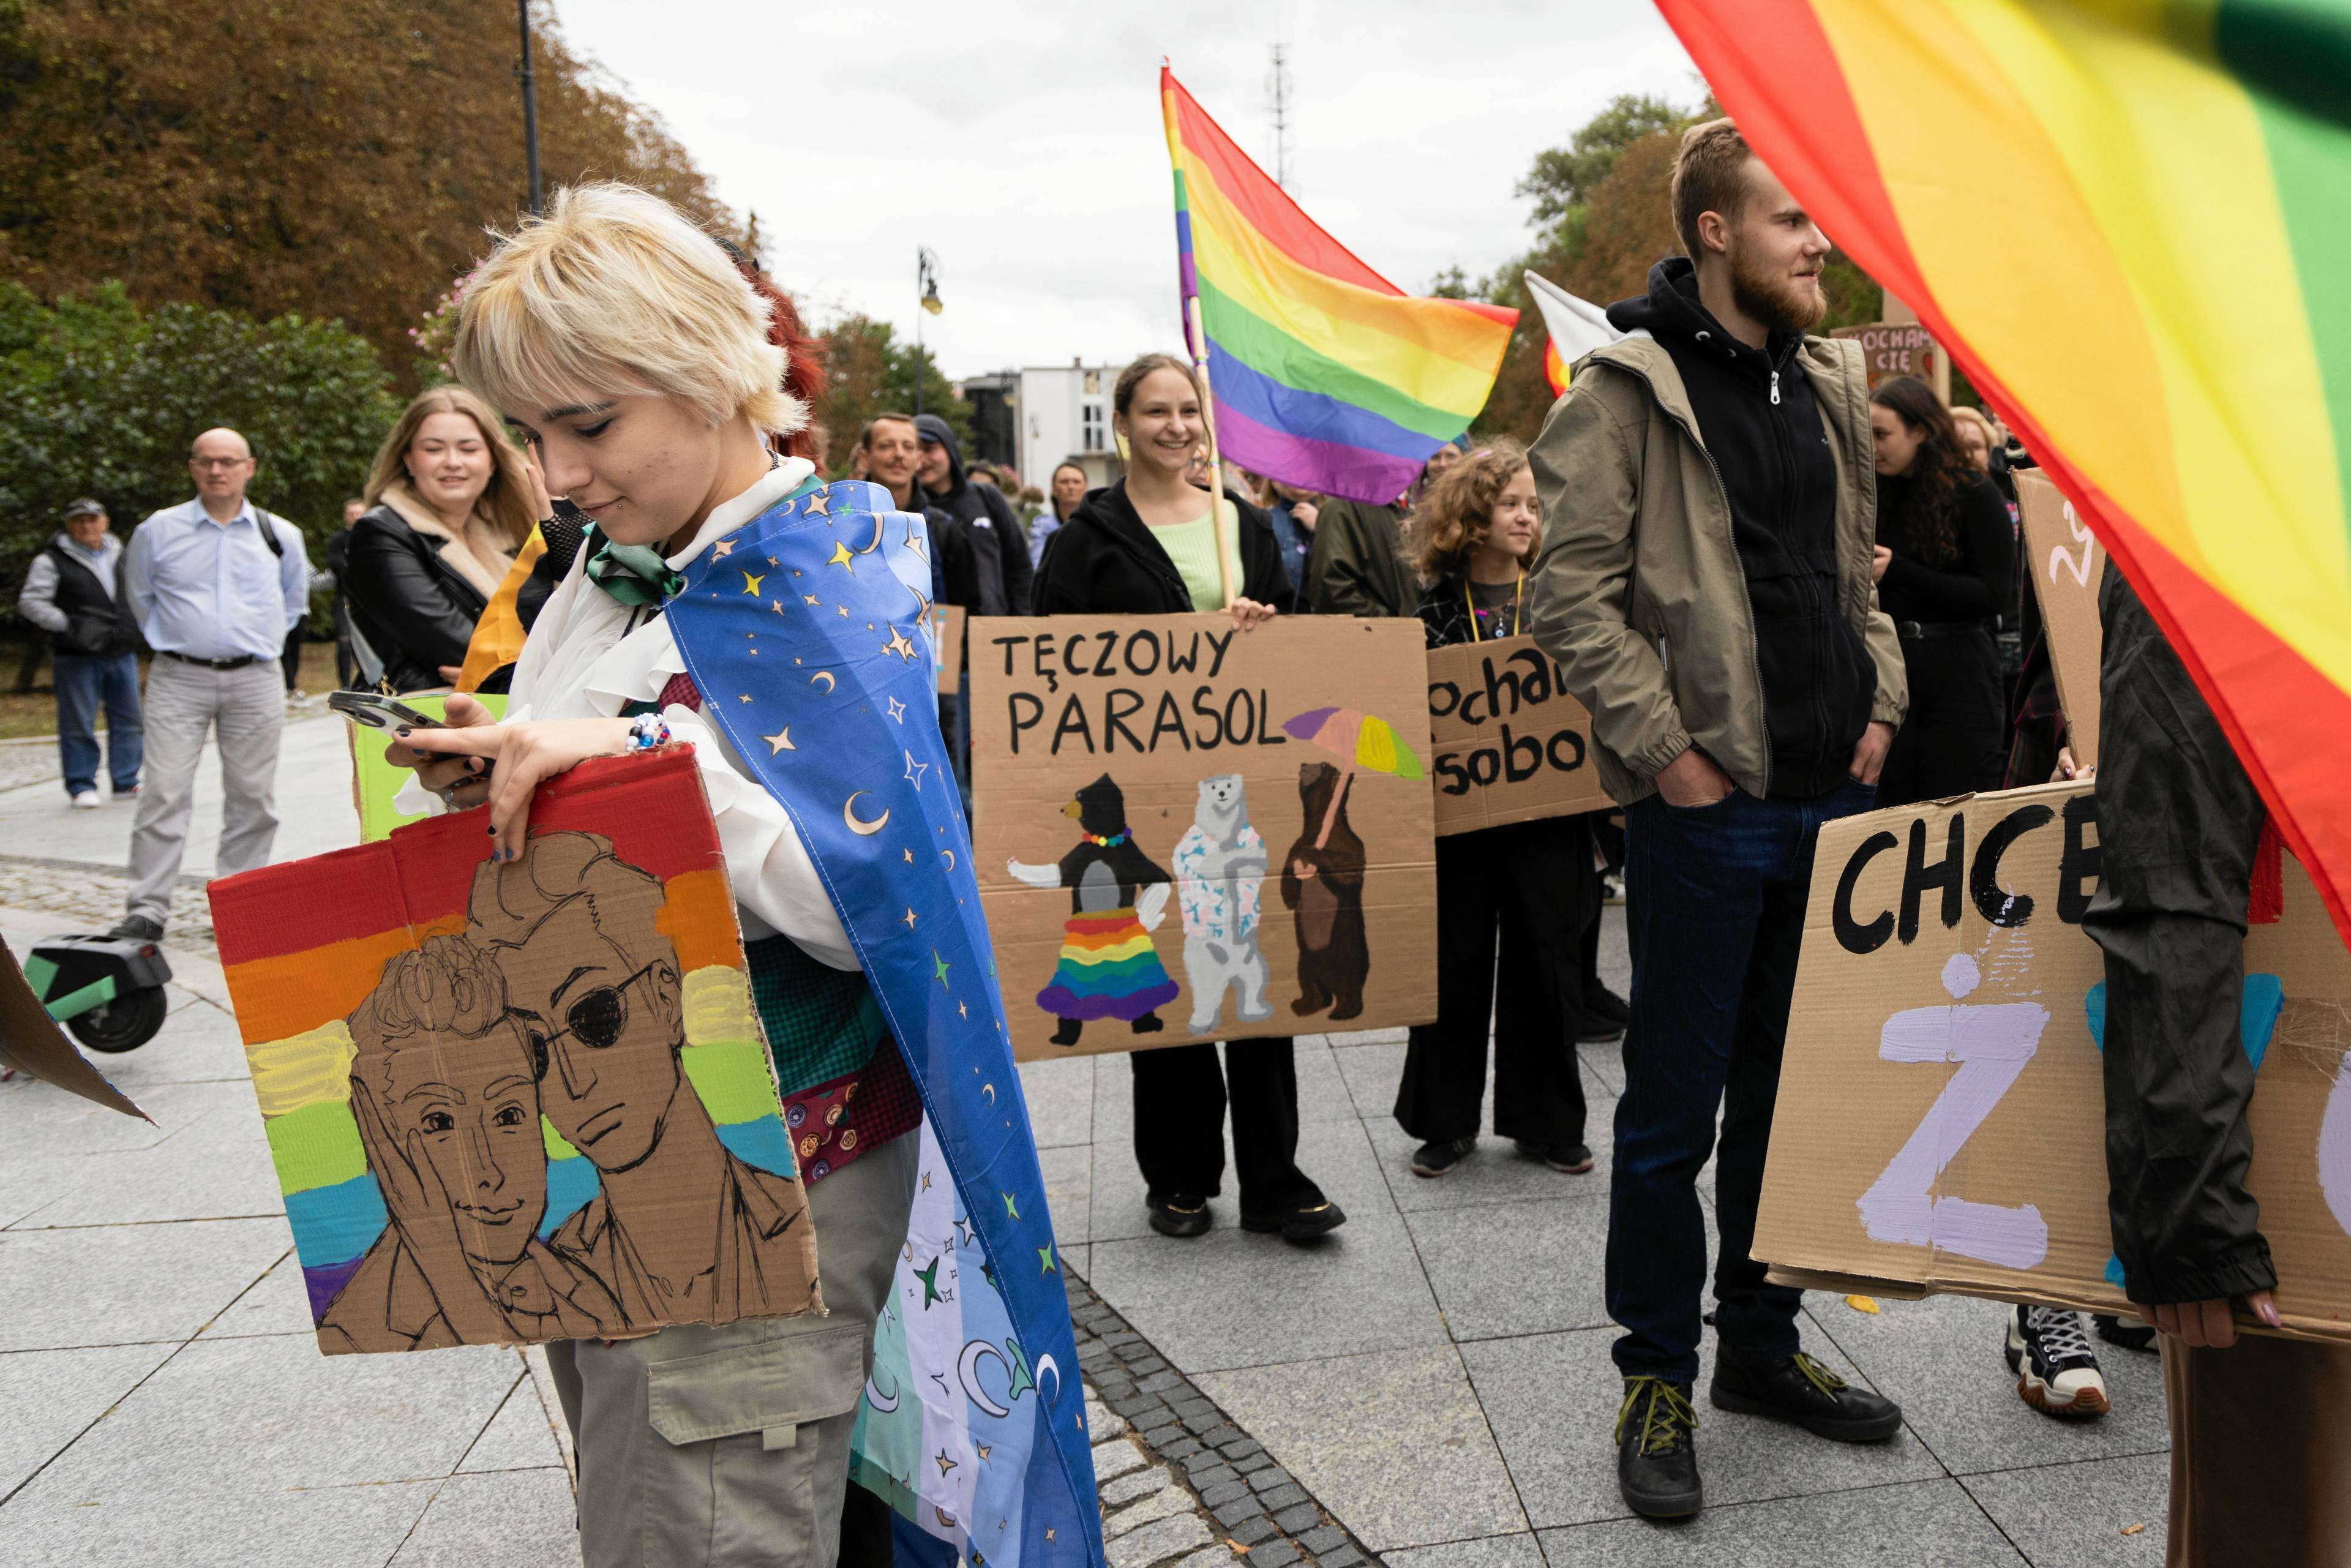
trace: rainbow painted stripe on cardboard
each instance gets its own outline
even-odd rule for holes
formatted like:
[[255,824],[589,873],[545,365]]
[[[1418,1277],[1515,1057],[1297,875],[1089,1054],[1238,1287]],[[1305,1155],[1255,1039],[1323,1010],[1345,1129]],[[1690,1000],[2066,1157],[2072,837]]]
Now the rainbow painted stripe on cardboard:
[[1318,492],[1383,504],[1403,492],[1437,448],[1462,434],[1485,403],[1518,316],[1515,310],[1472,301],[1408,297],[1314,224],[1230,139],[1163,67],[1160,82],[1167,140],[1173,162],[1182,297],[1198,299],[1206,333],[1219,455],[1251,470]]
[[2351,929],[2351,545],[2346,473],[2351,459],[2351,278],[2340,244],[2351,195],[2351,33],[2342,4],[2314,0],[1660,0],[1661,8],[1751,144],[1844,249],[1928,325],[2113,551],[2210,702],[2343,931]]

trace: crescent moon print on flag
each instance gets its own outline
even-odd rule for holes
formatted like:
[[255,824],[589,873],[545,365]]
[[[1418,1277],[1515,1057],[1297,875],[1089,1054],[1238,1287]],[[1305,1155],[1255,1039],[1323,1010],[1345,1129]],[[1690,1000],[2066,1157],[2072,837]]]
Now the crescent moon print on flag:
[[958,1367],[961,1382],[967,1397],[985,1414],[998,1418],[1010,1415],[1008,1407],[995,1403],[987,1394],[978,1376],[978,1362],[984,1358],[993,1358],[1009,1373],[1009,1365],[995,1346],[986,1340],[973,1340],[966,1345],[959,1359]]
[[829,695],[836,689],[837,680],[831,671],[821,670],[810,675],[810,684],[813,685],[820,681],[824,684],[824,689]]
[[844,822],[852,831],[863,836],[869,836],[881,831],[890,820],[890,810],[885,808],[880,817],[870,821],[861,821],[854,813],[854,801],[859,796],[871,792],[864,790],[859,790],[852,793],[843,802],[842,814]]

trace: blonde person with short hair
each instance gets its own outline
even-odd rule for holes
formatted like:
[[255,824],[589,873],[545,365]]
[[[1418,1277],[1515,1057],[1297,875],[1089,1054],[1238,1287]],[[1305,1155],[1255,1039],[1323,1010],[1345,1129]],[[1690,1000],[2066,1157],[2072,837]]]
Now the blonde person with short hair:
[[[929,580],[923,523],[864,481],[825,482],[771,446],[809,417],[784,388],[784,352],[768,340],[768,308],[707,234],[653,195],[607,183],[569,188],[499,245],[469,285],[452,350],[456,372],[524,436],[547,477],[593,525],[522,645],[504,724],[464,696],[451,698],[451,728],[409,734],[391,757],[419,770],[411,796],[485,817],[490,877],[531,878],[530,803],[535,787],[585,760],[690,741],[724,850],[752,984],[820,1249],[822,1312],[664,1329],[641,1339],[555,1341],[548,1354],[579,1452],[581,1547],[587,1564],[832,1564],[840,1550],[851,1439],[872,1362],[872,1334],[907,1239],[926,1092],[942,1151],[961,1152],[947,1095],[1019,1092],[956,904],[978,904],[964,829],[950,800],[920,627]],[[956,1162],[1003,1186],[963,1195],[974,1231],[1049,1285],[1059,1324],[1036,1317],[1027,1281],[963,1264],[963,1294],[1000,1289],[1032,1361],[1069,1343],[1061,1288],[1008,1211],[1047,1212],[1024,1118],[987,1160]],[[634,1268],[659,1300],[690,1299],[690,1282],[664,1277],[655,1222],[630,1230]],[[624,1161],[606,1176],[615,1224],[637,1192]],[[1036,1440],[1076,1426],[1058,1404]],[[970,1086],[940,1085],[932,1075],[950,1059]],[[1083,1540],[1074,1514],[1029,1511]],[[1075,1400],[1074,1347],[1055,1363]],[[920,984],[905,977],[919,942]]]

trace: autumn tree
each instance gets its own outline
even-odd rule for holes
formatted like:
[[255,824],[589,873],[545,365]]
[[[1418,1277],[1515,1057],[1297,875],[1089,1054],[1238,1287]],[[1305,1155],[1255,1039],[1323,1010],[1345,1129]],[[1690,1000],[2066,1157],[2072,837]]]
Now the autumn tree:
[[[265,320],[284,314],[345,320],[400,370],[410,365],[408,329],[487,245],[485,228],[510,226],[528,201],[513,7],[410,0],[0,0],[0,274],[47,299],[118,278],[141,306],[177,300]],[[549,185],[597,177],[640,183],[730,235],[738,226],[682,148],[654,118],[569,47],[545,3],[534,5],[534,53],[544,172]]]
[[971,412],[926,351],[897,339],[892,324],[852,312],[834,322],[825,332],[824,353],[830,390],[817,403],[813,415],[827,432],[829,460],[836,471],[844,471],[867,420],[883,412],[914,413],[916,404],[914,391],[918,376],[923,389],[921,410],[946,418],[968,455]]

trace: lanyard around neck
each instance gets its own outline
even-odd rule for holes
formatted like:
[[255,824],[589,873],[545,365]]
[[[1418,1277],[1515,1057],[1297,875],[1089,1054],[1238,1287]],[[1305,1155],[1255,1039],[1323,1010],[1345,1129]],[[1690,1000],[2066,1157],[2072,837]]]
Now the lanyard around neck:
[[[1512,601],[1513,617],[1511,636],[1520,635],[1522,629],[1522,600],[1524,571],[1521,568],[1517,580]],[[1473,642],[1482,641],[1482,632],[1476,605],[1468,580],[1465,574],[1464,582],[1465,603],[1469,612],[1469,621]]]

